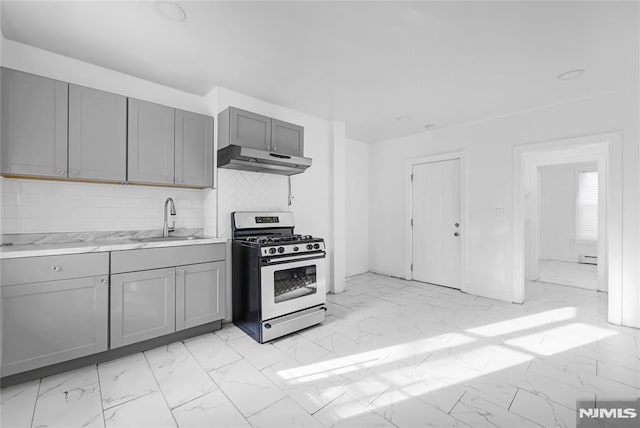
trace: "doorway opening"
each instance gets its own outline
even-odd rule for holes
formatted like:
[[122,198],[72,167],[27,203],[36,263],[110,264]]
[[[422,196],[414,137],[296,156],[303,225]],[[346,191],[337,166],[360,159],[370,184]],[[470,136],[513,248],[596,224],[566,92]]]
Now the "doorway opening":
[[[613,133],[516,147],[514,154],[514,276],[513,301],[520,304],[525,301],[525,284],[529,281],[538,281],[542,279],[563,285],[576,286],[576,282],[581,282],[580,286],[591,285],[593,290],[608,291],[607,316],[609,322],[621,325],[622,289],[621,279],[622,271],[621,248],[622,237],[621,172],[621,139],[619,133]],[[586,272],[595,268],[595,282],[583,281],[570,276],[566,265],[540,263],[541,261],[574,257],[568,254],[574,254],[576,263],[567,266]],[[557,178],[564,174],[575,174],[574,196],[568,196],[568,183],[558,183]],[[563,213],[562,217],[566,219],[573,215],[573,224],[568,225],[559,218],[559,205],[572,208],[569,213]],[[585,266],[590,262],[597,264]]]
[[466,207],[464,177],[464,153],[451,153],[410,160],[407,165],[409,183],[407,198],[409,216],[407,233],[408,241],[407,258],[408,262],[406,278],[422,282],[458,289],[464,288],[464,265],[466,242],[464,231]]
[[540,282],[606,292],[606,277],[602,284],[598,284],[598,259],[597,255],[598,242],[607,240],[604,236],[598,236],[599,201],[598,171],[596,162],[589,163],[574,163],[539,166],[538,171],[538,187],[531,190],[539,192],[536,197],[531,197],[531,201],[537,201],[537,207],[533,207],[538,220],[529,224],[538,227],[527,237],[538,241],[526,247],[535,249],[537,275],[533,276],[532,280]]

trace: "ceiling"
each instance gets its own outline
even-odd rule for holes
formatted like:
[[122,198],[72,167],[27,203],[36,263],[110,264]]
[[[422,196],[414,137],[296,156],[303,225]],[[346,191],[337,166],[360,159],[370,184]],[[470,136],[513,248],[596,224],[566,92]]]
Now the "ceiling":
[[[163,18],[154,2],[66,2],[2,1],[2,33],[7,38],[203,96],[217,85],[313,115],[346,123],[348,137],[369,143],[424,131],[425,124],[444,126],[478,120],[638,85],[639,18],[637,2],[398,2],[208,2],[180,1],[188,17],[182,23]],[[564,81],[557,79],[558,74],[578,67],[587,70],[580,79]],[[407,116],[411,119],[397,122],[397,116]]]

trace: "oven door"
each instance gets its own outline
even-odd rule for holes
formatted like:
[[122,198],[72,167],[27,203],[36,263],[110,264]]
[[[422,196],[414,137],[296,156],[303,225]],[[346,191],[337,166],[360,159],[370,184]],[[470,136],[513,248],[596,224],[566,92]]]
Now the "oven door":
[[324,253],[320,255],[310,255],[304,259],[300,257],[284,258],[267,260],[261,270],[261,283],[262,321],[266,320],[325,303],[326,296],[325,258]]

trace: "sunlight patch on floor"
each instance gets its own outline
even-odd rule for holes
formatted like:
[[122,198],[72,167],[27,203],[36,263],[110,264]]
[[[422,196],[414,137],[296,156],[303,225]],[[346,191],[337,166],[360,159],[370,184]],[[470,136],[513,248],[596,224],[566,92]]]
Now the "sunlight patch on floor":
[[493,337],[542,326],[575,318],[577,314],[577,307],[565,307],[516,318],[466,330],[467,332],[486,337]]

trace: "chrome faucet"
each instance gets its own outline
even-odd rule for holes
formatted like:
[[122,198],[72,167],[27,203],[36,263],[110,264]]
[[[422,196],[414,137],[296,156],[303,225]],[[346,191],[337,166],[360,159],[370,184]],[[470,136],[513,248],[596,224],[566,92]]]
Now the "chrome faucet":
[[176,215],[175,205],[173,199],[170,197],[165,200],[164,206],[164,222],[162,234],[163,237],[169,237],[169,232],[175,231],[175,220],[173,220],[173,224],[170,228],[168,224],[167,211],[167,206],[170,204],[171,215],[174,216]]

